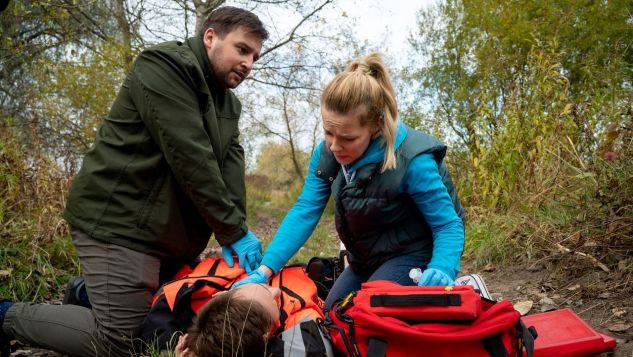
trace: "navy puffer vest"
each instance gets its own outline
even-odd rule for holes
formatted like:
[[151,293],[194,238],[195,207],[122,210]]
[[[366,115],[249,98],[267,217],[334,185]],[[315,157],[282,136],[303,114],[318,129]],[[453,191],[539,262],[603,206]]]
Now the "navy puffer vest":
[[323,144],[316,176],[331,183],[332,192],[336,205],[335,221],[338,235],[350,253],[349,260],[351,268],[358,274],[370,275],[382,264],[393,257],[403,255],[413,255],[425,257],[430,260],[433,247],[432,231],[412,198],[406,193],[400,191],[403,178],[412,159],[420,154],[432,153],[438,164],[440,173],[455,206],[457,214],[464,220],[464,211],[459,201],[446,166],[443,162],[446,151],[446,146],[430,136],[407,127],[408,134],[396,152],[396,169],[380,173],[382,162],[363,166],[358,169],[354,180],[347,186],[341,167],[327,146]]

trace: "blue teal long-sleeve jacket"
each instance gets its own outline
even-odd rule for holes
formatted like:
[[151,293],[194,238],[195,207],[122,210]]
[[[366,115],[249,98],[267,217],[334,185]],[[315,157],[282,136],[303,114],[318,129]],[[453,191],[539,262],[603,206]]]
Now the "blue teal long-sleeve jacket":
[[[463,222],[456,212],[452,201],[438,171],[438,166],[432,154],[421,154],[411,161],[401,185],[401,190],[411,195],[433,232],[433,255],[428,266],[444,271],[454,279],[459,269],[459,263],[464,243],[464,227]],[[322,141],[315,150],[310,160],[309,169],[301,194],[282,222],[273,240],[265,251],[262,263],[277,273],[307,240],[313,232],[323,212],[331,193],[330,183],[317,177],[315,173],[320,158],[321,146],[326,144]],[[381,140],[377,138],[372,140],[361,158],[345,168],[351,176],[359,168],[366,164],[381,162],[384,156],[384,149],[380,144]],[[407,136],[407,127],[399,123],[394,148],[397,149]]]

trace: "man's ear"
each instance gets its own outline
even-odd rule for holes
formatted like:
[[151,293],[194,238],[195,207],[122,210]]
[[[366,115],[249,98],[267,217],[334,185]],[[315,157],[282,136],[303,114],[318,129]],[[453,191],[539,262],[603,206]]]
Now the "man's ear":
[[213,41],[216,37],[217,36],[214,29],[212,28],[208,28],[203,34],[203,40],[205,47],[205,48],[210,49]]

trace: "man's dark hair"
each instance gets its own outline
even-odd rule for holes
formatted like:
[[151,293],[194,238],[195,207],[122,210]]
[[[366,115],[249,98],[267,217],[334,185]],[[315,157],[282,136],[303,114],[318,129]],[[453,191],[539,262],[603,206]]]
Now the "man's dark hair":
[[235,356],[264,356],[271,328],[274,322],[273,318],[265,309],[261,303],[241,297],[234,297],[236,289],[217,295],[205,305],[199,312],[192,327],[188,331],[186,346],[196,357]]
[[248,32],[257,36],[264,42],[268,38],[269,34],[258,17],[250,11],[230,6],[224,6],[213,10],[206,20],[200,32],[201,36],[208,28],[213,28],[220,38],[224,38],[229,33],[238,27],[242,26]]

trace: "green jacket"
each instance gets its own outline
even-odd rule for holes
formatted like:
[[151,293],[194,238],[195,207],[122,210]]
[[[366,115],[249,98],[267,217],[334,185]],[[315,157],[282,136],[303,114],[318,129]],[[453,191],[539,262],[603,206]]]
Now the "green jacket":
[[160,257],[175,259],[192,259],[205,248],[212,233],[221,245],[231,244],[244,236],[248,230],[245,222],[246,214],[244,151],[238,141],[239,134],[238,121],[242,105],[231,91],[219,88],[216,83],[201,38],[195,37],[183,42],[166,42],[147,49],[139,55],[121,88],[108,116],[98,131],[96,141],[85,157],[80,171],[73,182],[64,216],[69,224],[83,231],[94,238]]

